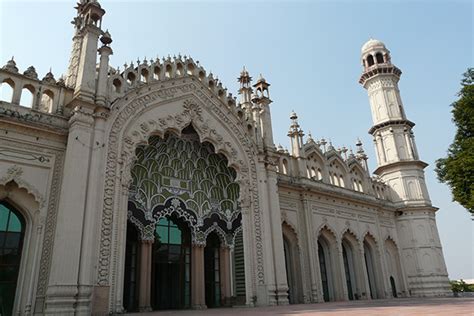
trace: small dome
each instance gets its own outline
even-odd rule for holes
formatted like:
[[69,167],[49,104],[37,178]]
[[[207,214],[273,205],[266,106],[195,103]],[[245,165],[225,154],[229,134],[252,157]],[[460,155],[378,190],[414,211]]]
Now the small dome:
[[293,110],[290,115],[290,119],[294,120],[298,118],[297,114],[296,114]]
[[382,42],[378,40],[370,38],[362,47],[361,50],[362,54],[363,53],[374,48],[381,48],[386,49],[385,44]]

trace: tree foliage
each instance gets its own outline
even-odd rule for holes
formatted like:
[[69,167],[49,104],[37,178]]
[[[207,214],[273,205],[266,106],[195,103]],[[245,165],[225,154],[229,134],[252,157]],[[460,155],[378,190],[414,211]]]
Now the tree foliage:
[[459,99],[452,104],[453,121],[456,125],[457,129],[453,143],[449,147],[447,157],[436,160],[436,170],[438,178],[440,181],[449,185],[451,189],[454,201],[456,201],[464,207],[474,216],[474,68],[469,68],[463,75],[461,82],[462,87],[459,93]]
[[462,280],[456,280],[450,281],[452,291],[455,292],[474,292],[474,285],[472,284],[467,284],[464,280],[460,279]]

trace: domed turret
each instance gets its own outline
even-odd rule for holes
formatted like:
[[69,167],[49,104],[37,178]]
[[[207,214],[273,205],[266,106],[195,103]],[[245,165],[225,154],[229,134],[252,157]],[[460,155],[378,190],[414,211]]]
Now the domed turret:
[[370,39],[361,47],[361,53],[362,63],[365,69],[374,66],[378,64],[391,64],[390,55],[390,51],[388,50],[383,42],[375,39]]
[[401,74],[401,70],[399,69],[391,63],[391,59],[390,52],[382,41],[374,39],[370,39],[362,46],[361,51],[361,60],[363,67],[363,72],[360,78],[359,82],[364,86],[368,79],[374,76],[381,74],[394,74],[398,79]]
[[364,45],[363,44],[361,51],[363,55],[365,51],[366,52],[372,49],[379,49],[381,48],[386,50],[385,44],[382,42],[378,40],[370,38]]

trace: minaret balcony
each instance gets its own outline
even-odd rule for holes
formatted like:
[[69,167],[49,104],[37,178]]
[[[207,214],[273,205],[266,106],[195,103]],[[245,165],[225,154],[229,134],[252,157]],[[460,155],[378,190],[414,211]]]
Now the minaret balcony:
[[359,80],[359,83],[363,85],[371,78],[372,78],[380,74],[393,74],[398,78],[400,78],[402,71],[398,68],[395,66],[391,64],[376,64],[374,65],[369,67],[365,69]]
[[368,132],[370,135],[374,135],[375,132],[381,129],[389,126],[402,125],[406,125],[410,127],[411,128],[415,126],[415,123],[411,121],[406,119],[398,120],[389,119],[387,120],[382,122],[371,127]]

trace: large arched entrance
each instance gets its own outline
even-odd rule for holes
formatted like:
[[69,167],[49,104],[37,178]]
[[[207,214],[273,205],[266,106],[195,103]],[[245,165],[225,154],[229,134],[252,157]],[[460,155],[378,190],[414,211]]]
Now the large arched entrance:
[[15,300],[15,296],[19,271],[25,231],[25,221],[23,217],[13,206],[1,200],[0,205],[0,315],[11,315],[13,311],[13,304]]
[[[243,253],[241,242],[234,245],[235,236],[241,229],[241,214],[238,202],[240,189],[237,183],[235,170],[229,167],[225,156],[215,153],[214,147],[209,143],[201,143],[195,129],[190,125],[184,129],[179,136],[171,133],[165,134],[163,138],[152,135],[148,140],[148,144],[138,146],[136,150],[136,160],[131,170],[132,176],[132,183],[129,190],[127,244],[124,281],[124,308],[128,311],[142,311],[170,309],[217,307],[224,305],[240,294],[233,291],[232,284],[240,284],[246,275],[238,274],[242,280],[232,280],[232,269],[235,265],[236,256],[231,254],[230,249],[234,248],[234,253]],[[133,285],[128,289],[128,284]]]

